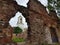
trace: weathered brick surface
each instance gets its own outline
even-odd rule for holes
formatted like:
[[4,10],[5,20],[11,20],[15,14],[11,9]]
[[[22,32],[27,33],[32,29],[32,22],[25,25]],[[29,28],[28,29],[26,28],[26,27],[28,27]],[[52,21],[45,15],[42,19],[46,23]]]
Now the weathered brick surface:
[[8,0],[0,0],[0,32],[1,30],[0,34],[1,32],[0,39],[0,43],[4,44],[7,43],[11,42],[12,35],[13,29],[9,24],[9,22],[10,18],[14,16],[17,11],[14,6],[14,1],[13,4],[11,3],[12,1],[9,2]]
[[[50,27],[52,27],[56,29],[57,26],[57,20],[59,19],[57,18],[56,13],[52,11],[50,14],[47,13],[46,8],[40,3],[37,0],[30,0],[30,2],[28,3],[28,9],[29,9],[29,16],[28,15],[29,23],[30,24],[29,27],[30,27],[30,31],[28,31],[29,33],[28,33],[28,40],[30,45],[31,44],[31,45],[40,45],[41,43],[48,43],[51,44],[52,43],[52,38],[51,38]],[[49,16],[50,15],[50,16]],[[52,15],[53,15],[53,16]],[[55,15],[55,16],[54,16]],[[54,17],[55,17],[55,18]],[[30,36],[29,36],[30,35]]]
[[[30,0],[30,2],[28,3],[28,8],[25,8],[25,7],[17,5],[16,2],[13,1],[13,0],[8,1],[8,0],[0,0],[0,9],[1,11],[0,11],[0,21],[3,21],[0,23],[0,29],[3,30],[3,31],[6,34],[6,32],[11,32],[9,31],[11,29],[11,31],[13,30],[11,27],[10,28],[8,28],[9,27],[9,24],[8,23],[11,17],[13,17],[18,10],[23,14],[24,17],[26,17],[27,21],[28,22],[29,28],[28,28],[28,37],[27,37],[27,42],[26,45],[40,45],[40,43],[45,43],[45,42],[52,43],[52,41],[51,41],[51,35],[49,30],[50,27],[54,27],[56,29],[57,28],[57,20],[56,20],[57,18],[55,19],[54,16],[52,16],[52,15],[55,15],[55,14],[50,13],[51,15],[49,16],[45,8],[41,3],[39,3],[37,0]],[[6,38],[3,38],[3,40],[0,41],[5,43],[5,39],[7,40],[8,38],[6,37]],[[29,44],[28,44],[28,41],[29,41]],[[8,40],[10,42],[10,40]],[[46,29],[46,28],[48,28]],[[5,30],[5,29],[7,29]],[[53,13],[54,13],[54,12]],[[8,24],[8,25],[7,24]],[[8,30],[8,31],[7,31]],[[2,33],[3,34],[3,33]],[[12,34],[12,33],[11,33]],[[60,34],[60,33],[59,33]],[[60,36],[59,37],[60,37]],[[7,38],[7,39],[6,39]]]

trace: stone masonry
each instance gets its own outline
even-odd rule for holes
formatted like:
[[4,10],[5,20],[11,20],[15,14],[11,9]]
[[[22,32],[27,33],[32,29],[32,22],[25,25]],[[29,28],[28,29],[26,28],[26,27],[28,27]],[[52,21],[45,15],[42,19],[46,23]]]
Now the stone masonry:
[[[27,23],[28,23],[29,27],[28,27],[28,31],[27,31],[27,41],[26,41],[27,42],[26,45],[40,45],[41,43],[48,43],[51,44],[51,43],[54,43],[52,42],[52,36],[51,36],[52,35],[51,32],[50,32],[51,30],[50,30],[50,27],[54,28],[56,30],[56,34],[59,40],[58,40],[60,42],[60,35],[59,34],[60,34],[60,31],[59,31],[60,29],[59,29],[60,26],[58,25],[59,23],[58,23],[59,20],[58,19],[55,12],[54,11],[50,12],[50,14],[47,13],[47,11],[46,11],[46,7],[43,6],[40,2],[37,1],[37,0],[29,0],[29,1],[27,5],[29,6],[27,8],[22,6],[17,5],[17,3],[15,1],[12,0],[9,1],[9,0],[0,0],[0,32],[2,32],[1,34],[6,34],[6,32],[9,32],[10,29],[11,29],[10,37],[11,37],[7,42],[6,41],[5,39],[7,38],[5,35],[2,36],[6,38],[3,38],[3,41],[2,40],[0,42],[3,42],[4,41],[4,44],[11,41],[10,40],[12,38],[12,32],[14,32],[12,31],[13,29],[12,27],[10,27],[9,23],[8,23],[11,17],[13,17],[17,11],[20,11],[26,19]],[[10,38],[8,37],[8,38]],[[52,16],[53,15],[53,16]],[[6,30],[5,30],[6,29]],[[7,30],[8,30],[8,31]],[[1,38],[0,39],[1,39]],[[5,41],[4,40],[5,40]]]

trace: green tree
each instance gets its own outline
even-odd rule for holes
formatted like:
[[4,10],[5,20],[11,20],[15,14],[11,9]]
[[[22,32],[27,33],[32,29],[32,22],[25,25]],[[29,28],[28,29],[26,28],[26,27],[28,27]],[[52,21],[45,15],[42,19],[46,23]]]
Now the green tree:
[[60,0],[48,0],[48,6],[47,7],[50,12],[52,10],[56,12],[59,19],[60,19]]
[[16,35],[17,37],[17,34],[22,32],[22,29],[18,27],[14,27],[14,32]]
[[60,0],[48,0],[48,9],[51,10],[55,10],[55,11],[60,9]]

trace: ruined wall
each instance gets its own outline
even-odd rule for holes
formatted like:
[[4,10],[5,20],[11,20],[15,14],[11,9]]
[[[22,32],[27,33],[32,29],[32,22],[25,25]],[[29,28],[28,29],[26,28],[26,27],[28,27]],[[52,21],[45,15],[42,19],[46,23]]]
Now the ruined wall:
[[[22,6],[17,5],[17,2],[16,2],[12,0],[8,1],[10,0],[0,0],[0,29],[1,33],[0,31],[0,37],[2,36],[2,39],[1,37],[0,39],[1,39],[0,42],[1,45],[6,45],[6,43],[11,43],[12,41],[12,36],[13,30],[11,26],[9,25],[9,21],[14,15],[15,17],[16,12],[19,11],[23,14],[24,17],[28,16],[25,14],[29,13],[27,12],[27,8]],[[14,45],[15,45],[15,44],[14,43]]]
[[51,44],[52,44],[52,42],[50,30],[49,26],[46,26],[45,29],[45,37],[46,43]]
[[[34,44],[40,45],[42,43],[49,43],[49,44],[53,43],[52,40],[50,31],[50,27],[55,27],[56,29],[57,25],[57,18],[54,18],[57,16],[54,16],[56,14],[54,12],[53,14],[51,12],[49,17],[49,15],[46,10],[46,9],[41,3],[36,0],[30,0],[28,4],[29,13],[28,20],[29,18],[29,23],[30,31],[27,32],[29,32],[28,36],[29,34],[28,39],[29,37],[28,42],[29,40],[31,45],[36,45]],[[52,16],[50,15],[52,15],[54,15]]]
[[58,24],[58,28],[57,26],[56,31],[58,38],[59,44],[60,42],[60,24]]
[[[29,33],[30,33],[29,40],[30,41],[30,44],[35,45],[36,44],[44,43],[47,42],[46,36],[48,37],[49,36],[51,35],[48,35],[48,36],[46,35],[46,32],[45,32],[45,26],[46,26],[45,22],[44,22],[43,17],[41,16],[42,13],[43,12],[43,14],[47,15],[47,12],[44,6],[40,4],[39,2],[36,2],[36,0],[34,0],[32,1],[32,0],[30,0],[30,2],[28,3],[28,9],[31,10],[29,11],[29,16],[28,16],[28,19],[29,19],[29,27],[30,27],[30,30]],[[49,39],[51,40],[50,38],[48,38],[48,41]],[[38,4],[39,4],[39,5]],[[44,11],[43,11],[44,10]],[[48,32],[47,32],[48,33]],[[51,42],[51,41],[50,42]]]
[[43,40],[44,42],[44,35],[43,37],[44,31],[44,25],[43,27],[44,24],[42,19],[39,18],[41,17],[37,14],[33,12],[29,12],[30,16],[29,17],[30,24],[31,32],[30,31],[31,35],[31,39],[32,43],[34,42],[41,43],[39,42]]
[[[57,24],[56,20],[54,18],[52,19],[51,16],[48,15],[47,11],[46,11],[46,8],[41,3],[36,0],[29,0],[28,7],[26,8],[22,6],[19,6],[19,5],[18,6],[16,2],[14,2],[11,0],[11,1],[6,0],[5,1],[4,0],[2,1],[2,0],[0,1],[1,5],[0,5],[0,9],[1,11],[0,11],[0,16],[1,18],[0,18],[0,22],[2,18],[2,21],[4,21],[2,22],[4,25],[2,27],[4,27],[6,25],[6,23],[8,23],[9,20],[10,20],[11,17],[13,17],[17,11],[20,11],[23,14],[24,17],[26,17],[27,20],[27,22],[29,26],[29,28],[28,28],[28,36],[27,36],[27,41],[29,41],[30,44],[34,45],[37,44],[37,45],[40,45],[40,43],[45,43],[45,42],[52,43],[52,41],[51,41],[51,34],[50,34],[49,27],[51,27],[51,26],[54,27],[55,26],[56,27]],[[3,29],[1,28],[1,24],[0,24],[0,28]],[[27,42],[26,45],[28,45]],[[6,28],[8,28],[8,26]],[[54,14],[53,14],[54,15]],[[2,16],[3,15],[3,16]],[[4,22],[4,23],[3,22]],[[9,24],[8,24],[9,25]],[[11,28],[11,27],[10,27]],[[59,37],[60,37],[60,36]]]
[[52,43],[50,31],[49,26],[46,25],[40,15],[39,15],[34,12],[29,12],[30,17],[29,15],[30,28],[30,32],[29,30],[30,34],[29,38],[30,44],[32,44],[33,45],[43,43],[50,43],[51,44]]

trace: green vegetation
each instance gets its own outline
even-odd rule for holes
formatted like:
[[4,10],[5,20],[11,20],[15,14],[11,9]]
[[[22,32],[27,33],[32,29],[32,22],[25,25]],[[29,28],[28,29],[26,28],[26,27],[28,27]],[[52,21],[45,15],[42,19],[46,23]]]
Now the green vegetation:
[[48,0],[48,9],[51,10],[55,10],[55,11],[59,9],[60,9],[60,0]]
[[18,33],[22,33],[22,29],[18,27],[14,27],[14,32],[16,35],[16,37]]
[[17,34],[22,33],[22,29],[18,27],[14,27],[14,32],[16,35],[16,37],[12,38],[12,41],[17,43],[18,42],[24,42],[25,40],[26,39],[20,38],[19,37],[18,39]]
[[18,38],[16,37],[12,39],[12,41],[17,43],[18,42],[24,42],[26,40],[22,38]]

